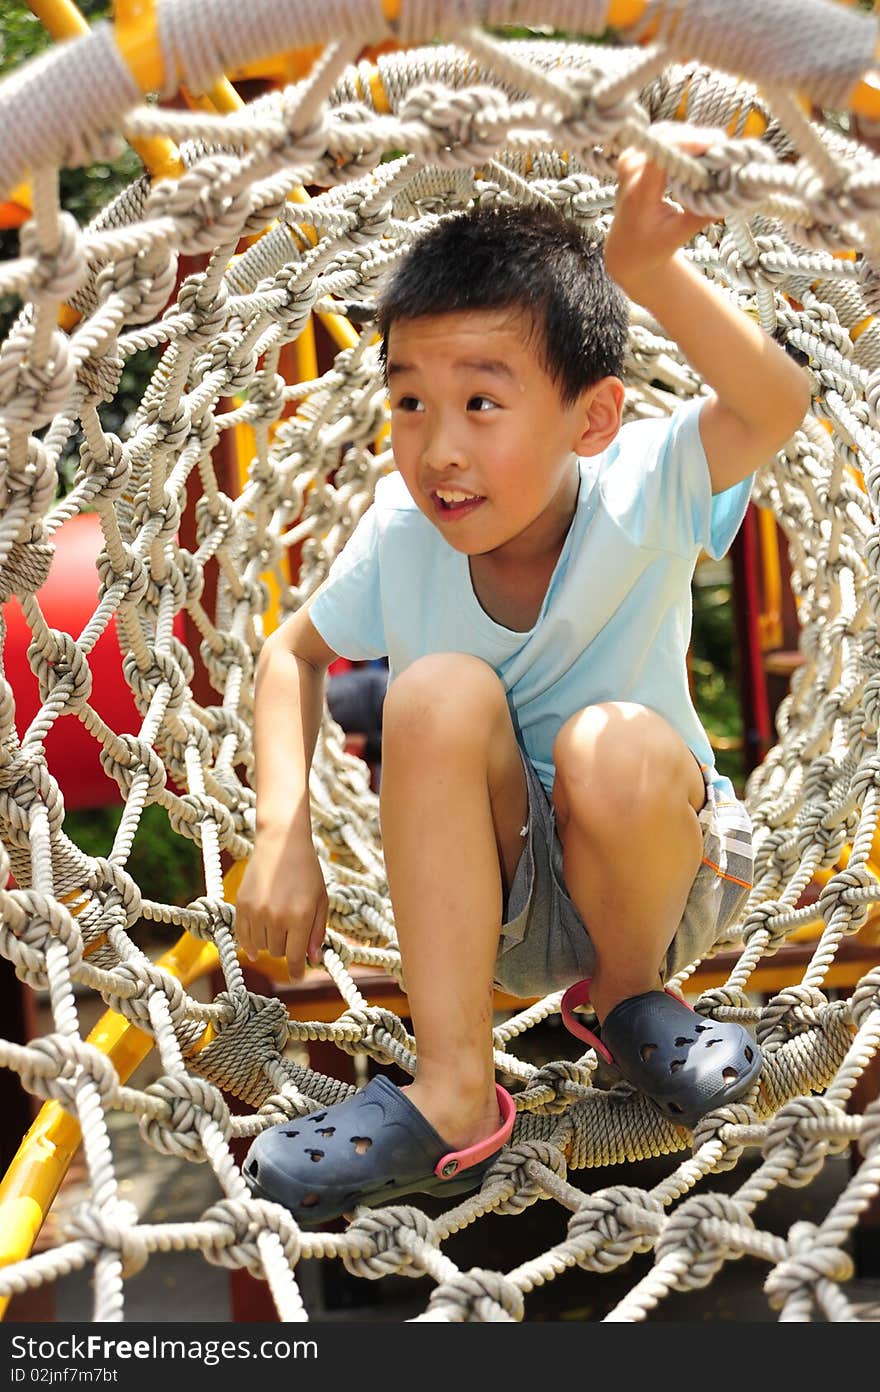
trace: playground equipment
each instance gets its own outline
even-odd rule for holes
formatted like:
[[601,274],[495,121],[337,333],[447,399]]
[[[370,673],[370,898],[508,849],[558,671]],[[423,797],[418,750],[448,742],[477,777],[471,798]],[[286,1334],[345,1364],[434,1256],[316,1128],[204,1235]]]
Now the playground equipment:
[[[299,0],[168,0],[157,8],[140,0],[0,84],[0,186],[0,199],[23,211],[20,254],[0,267],[0,287],[24,303],[0,351],[0,594],[20,599],[43,705],[18,739],[15,689],[0,681],[0,832],[15,886],[0,890],[0,948],[24,983],[48,989],[56,1026],[44,1039],[0,1042],[0,1061],[47,1103],[0,1188],[1,1297],[91,1267],[97,1320],[124,1317],[124,1278],[161,1249],[196,1247],[211,1261],[265,1276],[282,1320],[307,1318],[296,1279],[300,1261],[338,1258],[364,1278],[399,1271],[433,1282],[424,1320],[527,1318],[529,1292],[574,1265],[603,1272],[649,1250],[656,1258],[610,1318],[640,1320],[670,1291],[706,1284],[726,1261],[748,1253],[767,1265],[766,1295],[783,1320],[870,1318],[854,1296],[847,1240],[880,1187],[880,1104],[846,1108],[880,1047],[880,965],[867,966],[848,996],[835,995],[837,961],[878,912],[875,841],[880,803],[880,531],[880,371],[877,119],[877,18],[822,0],[666,0]],[[291,1019],[279,1000],[249,992],[234,946],[234,869],[252,847],[249,730],[254,659],[267,628],[316,587],[388,468],[387,408],[368,310],[379,278],[420,227],[472,200],[548,199],[601,237],[613,206],[614,157],[623,140],[639,144],[664,166],[672,195],[716,219],[687,251],[698,266],[803,360],[814,390],[813,411],[756,485],[788,537],[804,660],[778,713],[778,742],[749,780],[758,876],[738,930],[742,947],[724,982],[698,994],[698,1011],[755,1025],[766,1063],[754,1097],[706,1116],[692,1133],[664,1122],[627,1088],[593,1089],[594,1053],[537,1068],[515,1054],[517,1039],[560,1009],[557,994],[511,1014],[495,1028],[496,1064],[519,1109],[513,1140],[478,1192],[431,1221],[415,1204],[362,1213],[342,1232],[303,1233],[284,1209],[250,1198],[229,1143],[348,1095],[349,1085],[284,1057],[287,1042],[326,1042],[412,1072],[414,1043],[399,1015],[370,1001],[363,967],[401,978],[382,864],[375,796],[327,720],[311,780],[313,816],[331,902],[324,965],[342,1000],[334,1018]],[[119,1196],[105,1118],[112,1107],[138,1114],[145,1144],[211,1164],[218,1201],[190,1223],[155,1224]],[[86,856],[65,833],[64,806],[44,748],[49,729],[78,721],[101,746],[101,762],[125,795],[125,813],[105,857]],[[80,635],[49,629],[34,596],[52,569],[52,538],[65,518],[93,506],[104,534],[99,605]],[[458,1270],[443,1244],[486,1212],[514,1214],[541,1200],[571,1212],[565,1238],[511,1270]],[[156,901],[125,870],[134,830],[148,801],[202,849],[206,892],[185,908]],[[156,168],[84,229],[59,206],[58,168],[112,153],[119,135],[140,144]],[[661,413],[702,386],[654,321],[635,309],[627,364],[629,416]],[[858,1147],[854,1177],[822,1221],[777,1235],[762,1227],[762,1205],[775,1185],[805,1185],[832,1152]],[[141,726],[122,735],[97,713],[89,655],[113,616]],[[241,109],[222,76],[268,55],[321,48],[308,76]],[[50,1251],[29,1252],[80,1133],[93,1195]],[[145,347],[162,353],[126,438],[103,429],[98,407],[115,392],[126,356]],[[681,1164],[649,1192],[621,1182],[594,1194],[569,1182],[568,1172],[683,1151]],[[313,313],[343,345],[325,374],[290,382],[277,370],[284,345],[307,341]],[[675,115],[728,129],[730,137],[699,158],[665,147],[653,127]],[[807,959],[788,984],[761,1000],[763,961],[808,932]],[[115,1013],[85,1042],[80,1034],[72,984],[96,990]],[[161,965],[137,945],[142,921],[177,925],[188,934]],[[173,631],[181,612],[198,630],[213,698],[192,696],[193,657]],[[241,489],[218,478],[218,441],[250,430]],[[55,463],[77,422],[84,437],[73,491],[55,502]],[[140,98],[180,87],[226,111],[170,110]],[[135,1062],[155,1043],[163,1076],[146,1090],[125,1086]],[[209,1005],[194,1000],[185,982],[214,963],[226,986]],[[510,40],[507,23],[556,25],[578,39]],[[760,1154],[733,1195],[713,1193],[710,1176]],[[195,541],[182,545],[178,527],[186,501],[197,500]],[[208,257],[175,291],[177,257]],[[363,49],[392,39],[401,50],[359,62]],[[701,982],[697,962],[674,983],[686,991]],[[202,593],[207,563],[218,568],[215,598]],[[619,44],[590,43],[611,24]]]

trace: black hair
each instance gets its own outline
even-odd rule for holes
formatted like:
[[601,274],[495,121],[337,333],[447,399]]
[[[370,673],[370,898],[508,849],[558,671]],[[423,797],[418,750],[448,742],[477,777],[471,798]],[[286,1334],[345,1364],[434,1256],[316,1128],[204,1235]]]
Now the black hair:
[[543,367],[559,389],[564,405],[573,402],[585,389],[606,376],[620,376],[628,322],[627,300],[606,271],[601,245],[588,241],[577,225],[548,206],[517,204],[498,207],[479,206],[442,220],[413,244],[391,275],[378,300],[377,323],[382,336],[381,359],[387,365],[387,335],[393,322],[449,312],[519,308],[530,318]]

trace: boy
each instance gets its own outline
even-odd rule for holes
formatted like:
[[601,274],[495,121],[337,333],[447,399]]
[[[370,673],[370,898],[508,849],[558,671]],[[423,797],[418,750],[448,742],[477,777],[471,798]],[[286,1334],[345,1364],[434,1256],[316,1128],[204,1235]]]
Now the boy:
[[[477,1187],[513,1127],[513,1099],[493,1081],[492,982],[525,997],[567,987],[564,1020],[672,1121],[687,1125],[750,1089],[761,1055],[740,1025],[708,1023],[663,989],[663,980],[717,942],[752,884],[748,814],[712,766],[711,749],[688,696],[685,659],[690,632],[690,582],[701,547],[720,556],[731,543],[748,502],[751,474],[791,437],[810,401],[802,371],[758,327],[719,296],[678,252],[705,220],[665,201],[662,171],[634,148],[620,155],[616,215],[602,255],[553,212],[531,209],[476,210],[439,223],[403,260],[379,303],[396,465],[320,590],[264,646],[256,678],[257,839],[237,902],[238,937],[245,950],[285,954],[294,979],[320,957],[328,901],[310,830],[307,778],[321,717],[323,672],[334,657],[389,657],[392,678],[385,704],[381,817],[386,864],[418,1054],[417,1077],[402,1091],[379,1077],[345,1103],[266,1131],[252,1146],[244,1170],[252,1189],[312,1223],[416,1191],[456,1193]],[[621,424],[626,305],[622,290],[653,313],[713,391],[665,420]],[[712,144],[713,131],[678,132],[670,138],[697,152]],[[591,999],[602,1039],[579,1024],[572,1007]]]

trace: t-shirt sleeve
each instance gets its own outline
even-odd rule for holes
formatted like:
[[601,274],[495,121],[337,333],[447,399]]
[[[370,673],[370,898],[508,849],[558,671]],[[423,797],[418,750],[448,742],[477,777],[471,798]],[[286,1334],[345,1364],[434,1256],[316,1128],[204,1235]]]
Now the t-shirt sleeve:
[[387,652],[381,595],[377,509],[373,504],[364,513],[351,536],[330,567],[326,581],[311,603],[309,617],[317,631],[332,650],[341,656],[354,660],[366,660],[385,656]]
[[700,412],[704,402],[702,398],[678,409],[665,421],[636,422],[621,431],[621,450],[606,483],[606,494],[619,525],[641,546],[688,556],[701,549],[717,560],[728,550],[744,518],[751,492],[753,475],[724,491],[713,495],[708,464],[699,429]]

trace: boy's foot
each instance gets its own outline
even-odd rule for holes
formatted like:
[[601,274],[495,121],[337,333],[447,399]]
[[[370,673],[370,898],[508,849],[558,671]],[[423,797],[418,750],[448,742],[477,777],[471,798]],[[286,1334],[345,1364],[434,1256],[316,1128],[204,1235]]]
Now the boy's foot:
[[460,1150],[451,1148],[400,1090],[380,1074],[354,1096],[327,1109],[274,1126],[253,1140],[242,1170],[253,1194],[285,1205],[302,1226],[316,1226],[362,1205],[374,1206],[414,1193],[458,1195],[476,1189],[512,1132],[516,1106],[506,1089],[495,1086],[502,1125],[479,1143]]
[[643,1093],[664,1118],[673,1124],[693,1128],[703,1115],[744,1095],[753,1085],[762,1064],[761,1050],[741,1025],[711,1021],[694,1012],[680,997],[667,990],[648,991],[619,1002],[605,1017],[600,1036],[587,1028],[573,1012],[576,1006],[589,1003],[589,979],[575,983],[565,993],[560,1007],[565,1025],[573,1034],[591,1044],[608,1069]]

